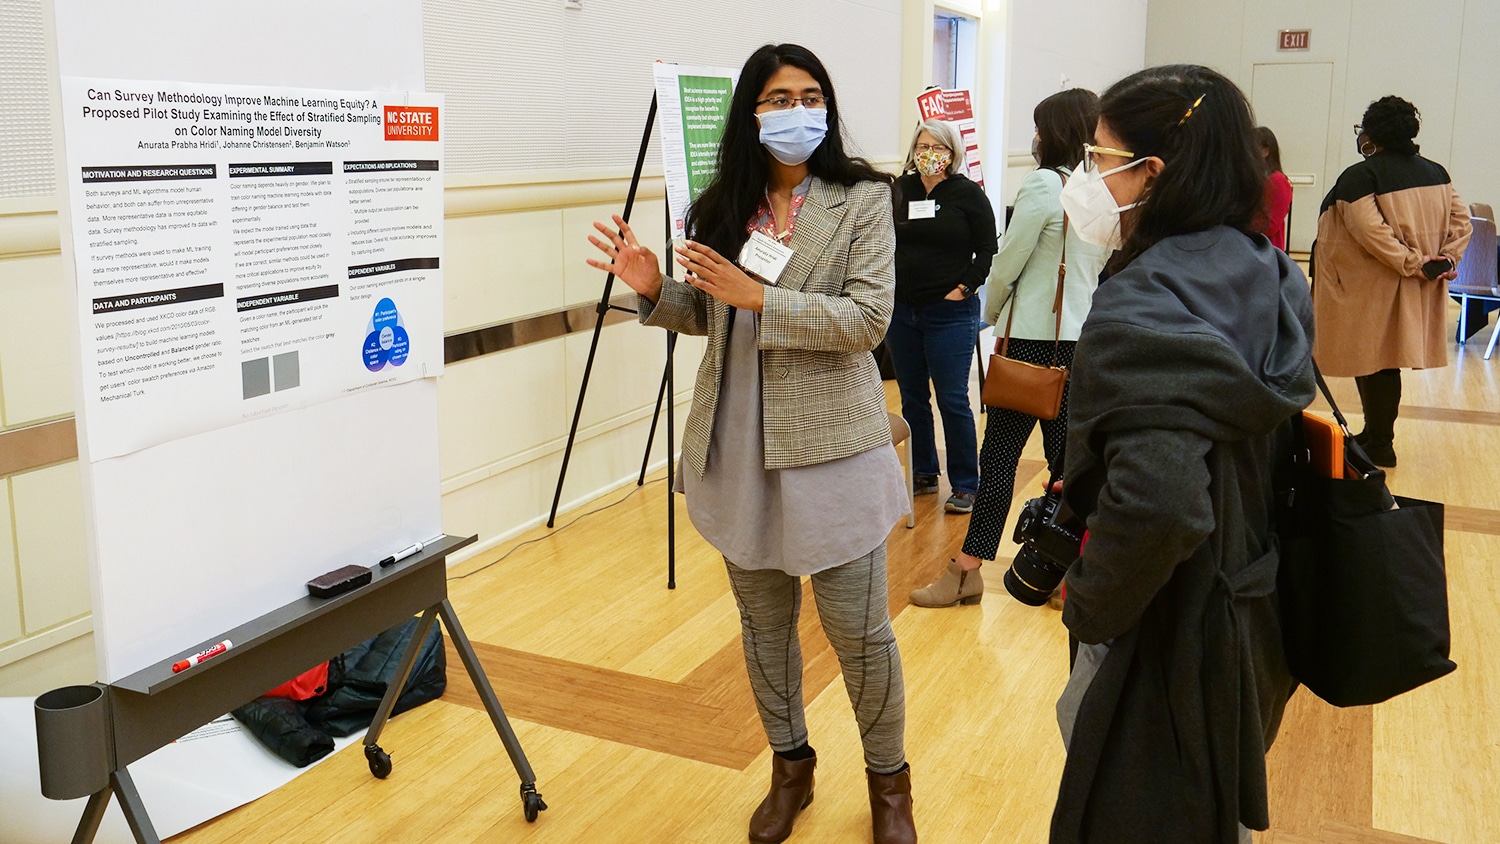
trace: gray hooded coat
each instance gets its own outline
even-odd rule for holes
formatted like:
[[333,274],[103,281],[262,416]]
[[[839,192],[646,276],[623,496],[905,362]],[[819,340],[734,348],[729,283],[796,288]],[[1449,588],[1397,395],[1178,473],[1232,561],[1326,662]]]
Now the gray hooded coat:
[[1239,822],[1252,829],[1268,827],[1264,758],[1293,687],[1283,655],[1275,590],[1278,559],[1272,525],[1274,467],[1287,450],[1286,421],[1310,403],[1315,391],[1311,365],[1312,311],[1307,283],[1299,268],[1265,239],[1222,227],[1160,241],[1100,287],[1076,349],[1063,495],[1070,509],[1088,522],[1089,542],[1067,575],[1064,623],[1080,643],[1108,643],[1109,651],[1080,703],[1052,823],[1053,844],[1080,842],[1236,842]]

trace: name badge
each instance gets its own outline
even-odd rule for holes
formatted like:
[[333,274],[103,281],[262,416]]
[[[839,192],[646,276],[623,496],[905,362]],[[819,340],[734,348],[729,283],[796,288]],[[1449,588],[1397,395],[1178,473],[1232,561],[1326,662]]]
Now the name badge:
[[794,250],[777,242],[760,231],[753,231],[740,254],[738,262],[745,271],[767,283],[774,286],[791,258],[795,254]]
[[937,207],[934,200],[928,200],[924,201],[913,201],[909,203],[908,220],[929,219],[934,218]]

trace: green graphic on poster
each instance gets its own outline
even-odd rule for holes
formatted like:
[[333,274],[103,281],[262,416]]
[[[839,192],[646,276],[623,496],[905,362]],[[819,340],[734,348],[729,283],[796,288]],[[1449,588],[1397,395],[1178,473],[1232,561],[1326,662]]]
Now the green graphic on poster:
[[690,198],[695,201],[712,181],[717,171],[717,158],[719,145],[730,108],[733,80],[720,76],[684,76],[678,76]]

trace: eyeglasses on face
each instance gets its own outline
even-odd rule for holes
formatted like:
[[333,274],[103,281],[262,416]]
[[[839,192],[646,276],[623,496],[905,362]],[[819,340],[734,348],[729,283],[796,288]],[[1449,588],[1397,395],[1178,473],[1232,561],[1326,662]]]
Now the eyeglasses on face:
[[915,145],[913,151],[918,154],[931,151],[952,153],[951,147],[941,144],[922,144],[920,143]]
[[1135,158],[1135,153],[1128,151],[1088,144],[1084,144],[1084,155],[1082,161],[1082,165],[1085,172],[1093,172],[1098,166],[1095,156],[1100,155],[1121,157],[1131,159]]
[[783,110],[792,108],[799,103],[808,108],[813,109],[825,108],[829,98],[822,95],[810,95],[801,97],[773,96],[756,102],[755,106],[769,105],[774,110]]

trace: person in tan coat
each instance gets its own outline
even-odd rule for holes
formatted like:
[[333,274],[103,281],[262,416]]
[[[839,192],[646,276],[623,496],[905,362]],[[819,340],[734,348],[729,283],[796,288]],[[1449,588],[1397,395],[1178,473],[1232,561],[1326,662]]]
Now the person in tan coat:
[[[1321,205],[1314,255],[1313,294],[1316,320],[1315,359],[1325,375],[1355,377],[1363,407],[1366,428],[1356,438],[1377,465],[1395,467],[1394,431],[1401,395],[1400,370],[1446,366],[1447,285],[1472,233],[1468,212],[1443,167],[1419,155],[1414,139],[1420,128],[1420,115],[1410,102],[1390,95],[1370,104],[1356,130],[1358,149],[1364,160],[1346,169]],[[1424,264],[1446,262],[1446,266],[1431,266],[1433,277],[1424,272]]]

